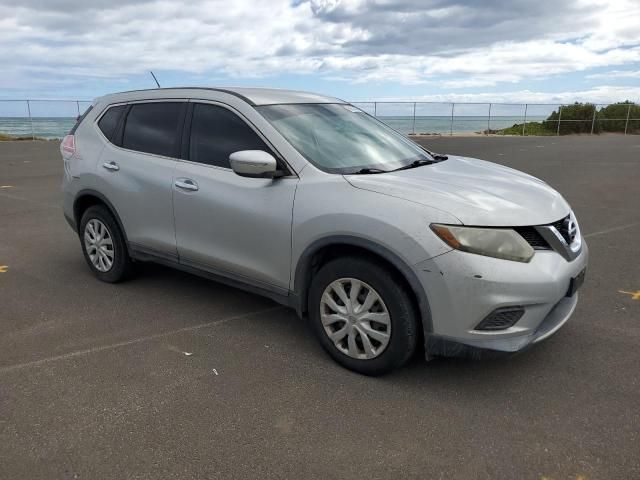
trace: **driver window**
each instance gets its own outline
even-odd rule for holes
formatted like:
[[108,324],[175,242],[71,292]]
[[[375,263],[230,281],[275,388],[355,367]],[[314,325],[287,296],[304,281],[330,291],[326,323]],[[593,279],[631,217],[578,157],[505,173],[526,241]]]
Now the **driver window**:
[[226,108],[214,105],[195,103],[193,109],[189,149],[189,160],[199,163],[221,167],[230,168],[229,155],[234,152],[242,150],[261,150],[272,153],[270,148],[266,144],[240,117]]

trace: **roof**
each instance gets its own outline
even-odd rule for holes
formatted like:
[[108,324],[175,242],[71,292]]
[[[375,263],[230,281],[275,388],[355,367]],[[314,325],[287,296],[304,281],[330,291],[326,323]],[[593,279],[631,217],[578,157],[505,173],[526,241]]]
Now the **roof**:
[[291,103],[347,103],[342,100],[336,98],[309,92],[302,91],[268,88],[240,87],[230,87],[221,89],[241,95],[247,98],[256,105]]
[[191,93],[198,90],[205,91],[215,91],[230,94],[241,98],[251,105],[288,104],[299,103],[348,103],[339,99],[309,92],[270,88],[245,87],[172,87],[170,88],[157,88],[145,90],[139,90],[109,95],[106,97],[119,96],[122,94],[144,92],[153,92],[156,98],[161,97],[165,94],[183,96],[185,90]]

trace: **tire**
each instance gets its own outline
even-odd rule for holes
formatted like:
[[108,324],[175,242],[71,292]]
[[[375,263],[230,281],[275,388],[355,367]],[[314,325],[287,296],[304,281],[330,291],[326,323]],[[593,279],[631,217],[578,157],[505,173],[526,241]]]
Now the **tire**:
[[[415,307],[406,291],[406,287],[396,273],[384,267],[360,257],[342,257],[331,261],[322,266],[311,282],[308,298],[308,310],[311,327],[323,347],[331,357],[344,367],[362,374],[374,376],[384,374],[405,364],[415,352],[418,338],[418,321]],[[379,298],[366,311],[371,291]],[[349,298],[346,304],[342,299],[343,292]],[[329,337],[330,333],[337,339],[342,338],[337,343]],[[388,326],[373,320],[388,321]],[[345,310],[353,313],[344,315]],[[357,296],[353,302],[352,295]]]
[[[88,208],[82,216],[79,232],[80,242],[85,259],[91,270],[97,278],[105,282],[112,283],[120,282],[126,279],[131,275],[133,266],[126,247],[125,238],[118,224],[109,210],[104,205],[95,205]],[[101,239],[102,253],[98,252],[95,241]],[[96,258],[103,258],[95,265]]]

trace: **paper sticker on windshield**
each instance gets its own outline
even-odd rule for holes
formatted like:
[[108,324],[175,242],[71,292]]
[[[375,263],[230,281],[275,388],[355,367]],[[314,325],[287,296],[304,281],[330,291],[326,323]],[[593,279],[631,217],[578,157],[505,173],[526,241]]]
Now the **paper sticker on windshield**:
[[356,113],[364,113],[363,111],[351,105],[343,105],[344,108],[351,112]]

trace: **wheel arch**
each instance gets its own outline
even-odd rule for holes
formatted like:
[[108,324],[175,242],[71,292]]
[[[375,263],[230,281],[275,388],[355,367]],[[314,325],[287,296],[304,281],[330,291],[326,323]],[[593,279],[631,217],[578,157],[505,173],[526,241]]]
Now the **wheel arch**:
[[427,296],[418,278],[406,262],[398,255],[386,247],[368,239],[347,235],[334,235],[317,240],[307,247],[300,256],[295,267],[294,288],[294,294],[296,298],[295,306],[299,315],[304,316],[308,309],[307,300],[310,284],[314,273],[327,261],[338,256],[352,254],[362,254],[370,258],[379,259],[392,268],[407,284],[410,288],[412,297],[419,311],[420,319],[425,335],[432,331],[432,320]]
[[89,207],[96,205],[104,205],[114,217],[125,239],[125,245],[129,248],[127,235],[119,215],[111,202],[102,193],[89,189],[85,189],[78,192],[73,204],[73,211],[75,223],[79,233],[82,215]]

